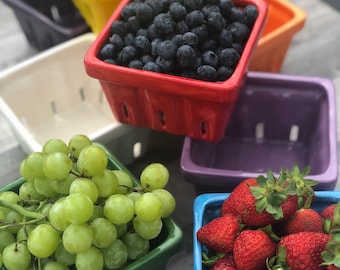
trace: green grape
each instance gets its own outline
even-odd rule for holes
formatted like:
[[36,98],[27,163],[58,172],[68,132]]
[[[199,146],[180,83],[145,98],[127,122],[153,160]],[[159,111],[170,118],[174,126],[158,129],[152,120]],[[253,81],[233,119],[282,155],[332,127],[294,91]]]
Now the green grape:
[[68,252],[75,254],[79,253],[84,252],[89,249],[93,242],[93,233],[92,229],[89,224],[85,223],[81,224],[71,224],[65,229],[63,234],[62,237],[62,241],[65,248]]
[[73,166],[72,160],[69,158],[67,154],[59,152],[55,152],[57,153],[53,153],[46,155],[42,165],[43,171],[45,174],[47,178],[57,180],[62,180],[66,178],[69,174]]
[[121,238],[124,234],[125,235],[128,229],[128,224],[126,223],[122,224],[119,224],[121,225],[115,224],[115,225],[117,233],[117,238]]
[[67,196],[66,196],[64,201],[63,202],[63,210],[64,218],[69,222],[75,224],[81,224],[88,221],[91,217],[93,213],[94,209],[94,206],[92,201],[87,195],[80,193],[75,193]]
[[151,193],[155,194],[162,202],[163,206],[162,218],[165,218],[170,216],[173,212],[176,206],[176,201],[173,195],[168,191],[164,189],[156,189],[151,192]]
[[50,209],[53,205],[53,203],[51,202],[46,202],[48,203],[44,203],[41,207],[38,212],[39,212],[43,215],[47,217],[48,217],[48,216]]
[[78,135],[75,135],[69,140],[68,145],[68,150],[71,155],[76,158],[78,158],[80,153],[83,148],[92,144],[92,142],[86,135],[80,134],[76,134]]
[[28,237],[27,242],[27,246],[30,252],[35,256],[39,258],[46,258],[54,253],[59,244],[60,238],[58,231],[51,226],[52,225],[44,224],[39,224],[32,230]]
[[44,265],[43,270],[68,270],[68,267],[65,265],[59,262],[55,261],[49,261]]
[[17,233],[16,236],[16,240],[17,242],[26,241],[30,232],[36,227],[36,225],[30,224],[26,225],[25,225],[21,227],[20,228]]
[[71,223],[64,218],[63,207],[63,203],[65,199],[65,197],[62,197],[58,199],[51,207],[48,214],[48,218],[52,226],[56,229],[62,231]]
[[42,152],[47,155],[50,154],[54,153],[59,152],[66,154],[68,154],[68,147],[66,143],[62,140],[57,138],[53,138],[48,140],[43,144],[42,148]]
[[58,193],[52,188],[51,184],[51,180],[47,178],[35,178],[34,182],[34,187],[37,192],[42,195],[49,198],[52,197],[56,196]]
[[97,187],[99,197],[104,198],[106,198],[115,193],[118,187],[118,181],[115,173],[108,169],[105,169],[100,173],[92,177],[91,179]]
[[95,204],[94,206],[94,210],[92,215],[90,219],[89,218],[89,222],[91,222],[95,219],[100,217],[104,217],[103,208],[103,206],[98,204]]
[[[12,191],[3,191],[5,192],[0,192],[0,200],[10,204],[16,204],[21,200],[20,196],[16,193]],[[4,207],[0,207],[0,209],[3,213],[5,215],[11,210],[9,209]]]
[[132,200],[124,195],[120,194],[115,194],[107,198],[104,205],[104,216],[112,222],[112,223],[117,224],[122,224],[127,223],[133,219],[134,215],[134,204]]
[[0,267],[2,267],[3,263],[2,256],[1,252],[0,254]]
[[31,262],[31,255],[25,243],[10,243],[4,250],[2,256],[3,264],[7,270],[26,270],[29,266]]
[[101,252],[97,247],[91,246],[89,249],[76,255],[76,263],[75,263],[77,270],[89,270],[87,269],[96,270],[102,270],[104,265],[104,260],[103,256]]
[[140,236],[145,239],[153,239],[157,237],[160,233],[162,229],[163,224],[161,218],[148,222],[149,221],[144,221],[137,216],[137,217],[134,218],[133,223],[133,227],[136,233]]
[[86,147],[80,152],[77,162],[78,171],[87,176],[94,176],[101,173],[102,171],[106,169],[108,162],[108,157],[104,149],[99,146],[95,145],[90,145]]
[[98,191],[97,187],[93,181],[88,178],[77,178],[71,183],[69,191],[70,194],[77,193],[81,193],[86,195],[91,199],[93,203],[97,201],[98,197]]
[[113,174],[114,172],[116,176],[118,181],[118,187],[115,193],[118,194],[125,194],[129,193],[129,188],[132,188],[133,186],[133,181],[131,177],[127,172],[120,170],[112,170]]
[[30,181],[32,181],[36,178],[41,178],[45,177],[45,175],[42,168],[42,165],[44,161],[45,155],[41,152],[33,152],[29,154],[28,154],[25,159],[21,162],[20,167],[20,173],[22,177]]
[[101,249],[101,251],[103,255],[104,260],[104,264],[107,269],[118,269],[123,266],[126,262],[128,258],[128,254],[127,249],[123,243],[120,239],[116,239],[110,246],[106,248]]
[[150,248],[150,244],[149,240],[145,239],[140,236],[135,232],[130,231],[125,234],[121,239],[125,246],[126,246],[128,254],[128,258],[132,260],[136,260],[140,258],[144,255],[147,254]]
[[0,245],[0,255],[3,252],[4,248],[10,244],[15,242],[15,237],[12,233],[7,230],[0,230],[0,240],[1,238]]
[[114,224],[106,218],[97,218],[93,220],[93,221],[90,225],[92,229],[94,238],[93,241],[93,245],[99,248],[104,248],[109,246],[113,241],[117,239],[117,231]]
[[146,221],[153,221],[161,217],[163,212],[163,206],[162,202],[155,194],[148,192],[143,194],[136,200],[135,205],[135,214],[143,220]]
[[35,189],[34,184],[32,181],[26,181],[19,187],[19,191],[18,193],[21,199],[24,200],[34,200],[43,201],[46,197],[40,193]]
[[53,190],[59,194],[66,195],[70,194],[69,193],[69,189],[71,185],[71,184],[77,177],[75,174],[71,173],[63,180],[55,180],[51,179],[50,182],[50,184]]
[[13,210],[10,210],[6,215],[4,221],[3,219],[4,224],[11,224],[12,226],[6,229],[10,232],[13,233],[17,233],[20,228],[20,225],[17,225],[23,221],[23,216],[19,213]]
[[68,252],[65,248],[61,242],[57,248],[54,254],[56,260],[62,264],[67,266],[74,265],[75,263],[75,254]]
[[167,185],[169,177],[169,172],[167,168],[163,165],[159,163],[152,163],[145,167],[142,172],[140,176],[140,181],[141,185],[145,187],[147,191],[151,191],[155,189],[163,188]]
[[129,192],[131,193],[127,193],[126,196],[128,197],[135,203],[137,199],[141,197],[142,193],[138,192]]

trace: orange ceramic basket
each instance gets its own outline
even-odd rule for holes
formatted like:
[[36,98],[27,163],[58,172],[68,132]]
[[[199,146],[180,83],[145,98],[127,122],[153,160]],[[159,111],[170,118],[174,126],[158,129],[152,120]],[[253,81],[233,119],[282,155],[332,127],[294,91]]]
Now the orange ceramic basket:
[[287,0],[265,0],[268,5],[268,15],[266,25],[256,48],[249,67],[250,70],[256,71],[279,72],[281,68],[287,52],[289,48],[294,35],[303,28],[306,18],[306,14],[304,11]]

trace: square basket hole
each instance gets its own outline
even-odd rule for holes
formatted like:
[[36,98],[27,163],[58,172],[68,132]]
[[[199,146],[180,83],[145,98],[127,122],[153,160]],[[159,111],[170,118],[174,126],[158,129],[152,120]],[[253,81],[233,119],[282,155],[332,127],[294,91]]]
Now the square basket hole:
[[256,124],[255,129],[255,138],[258,139],[263,139],[264,137],[264,123],[262,122],[260,122]]
[[299,134],[299,126],[297,125],[292,125],[290,130],[289,139],[292,142],[296,142],[298,140]]

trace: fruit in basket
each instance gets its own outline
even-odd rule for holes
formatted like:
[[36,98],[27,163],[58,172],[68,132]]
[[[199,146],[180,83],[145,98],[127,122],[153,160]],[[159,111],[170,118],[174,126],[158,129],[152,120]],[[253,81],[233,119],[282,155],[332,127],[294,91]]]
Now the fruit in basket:
[[[203,264],[214,269],[219,269],[223,257],[233,258],[234,265],[226,265],[232,269],[244,270],[281,269],[301,270],[314,269],[333,269],[330,267],[340,267],[339,255],[340,231],[340,201],[317,211],[312,208],[315,196],[313,187],[317,182],[306,178],[310,168],[301,171],[295,165],[292,170],[282,170],[276,178],[269,169],[267,177],[261,176],[255,179],[246,179],[237,186],[222,203],[220,215],[204,224],[196,233],[197,240],[205,247],[202,257]],[[240,229],[236,234],[232,244],[232,251],[222,251],[218,248],[222,237],[220,233],[234,226],[234,222],[228,223],[218,230],[207,230],[214,224],[223,217],[235,219]],[[284,216],[284,204],[290,196],[295,197],[295,210]],[[278,204],[275,209],[271,204],[273,197]],[[259,222],[255,223],[249,215],[259,218]],[[207,232],[202,239],[201,232]],[[263,219],[263,212],[267,213]],[[208,242],[204,239],[212,240]]]
[[[107,43],[102,46],[98,56],[102,60],[108,63],[140,69],[208,81],[224,81],[231,76],[238,62],[258,14],[257,6],[249,4],[244,7],[238,7],[230,0],[217,0],[213,1],[203,0],[197,0],[193,1],[183,0],[165,1],[167,0],[151,1],[132,0],[121,11],[120,18],[112,23],[110,29],[110,36]],[[213,51],[218,59],[217,64],[206,63],[204,54],[208,51]],[[219,53],[227,48],[233,51],[232,61],[228,60],[224,54]],[[224,68],[228,69],[227,73]],[[144,61],[141,59],[149,59]]]
[[[108,167],[109,157],[104,148],[90,141],[87,136],[79,134],[72,137],[67,144],[59,139],[50,139],[42,146],[42,151],[29,154],[20,165],[23,181],[16,191],[5,191],[0,194],[0,221],[1,251],[3,263],[7,270],[46,269],[104,269],[118,269],[147,254],[152,246],[151,241],[160,235],[163,227],[163,219],[171,215],[175,208],[175,198],[164,188],[168,182],[169,174],[166,167],[159,163],[151,164],[142,171],[140,179],[143,179],[143,183],[134,183],[131,176],[126,172]],[[68,174],[64,172],[68,167]],[[64,175],[63,179],[60,172]]]

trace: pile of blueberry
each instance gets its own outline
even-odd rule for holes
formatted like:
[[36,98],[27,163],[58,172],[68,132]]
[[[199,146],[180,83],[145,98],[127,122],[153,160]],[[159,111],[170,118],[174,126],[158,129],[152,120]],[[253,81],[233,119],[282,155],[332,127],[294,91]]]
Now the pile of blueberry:
[[232,75],[239,60],[254,23],[258,15],[257,7],[250,4],[242,8],[238,7],[230,0],[133,0],[121,10],[120,18],[111,24],[109,41],[101,49],[98,57],[105,62],[123,66],[212,82],[224,81]]

